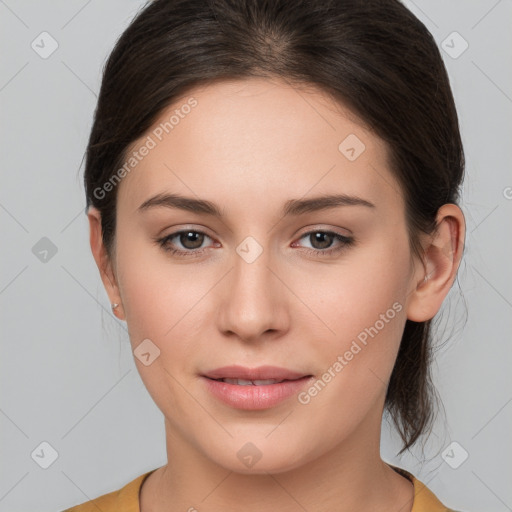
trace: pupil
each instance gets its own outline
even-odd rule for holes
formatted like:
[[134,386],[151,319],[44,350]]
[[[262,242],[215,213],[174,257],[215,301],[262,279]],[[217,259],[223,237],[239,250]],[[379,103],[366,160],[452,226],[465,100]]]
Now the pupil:
[[[184,245],[183,246],[190,249],[194,249],[200,247],[202,244],[202,239],[203,235],[193,232],[188,232],[186,233],[182,233],[180,238],[180,242]],[[192,246],[188,245],[187,246],[188,242],[192,242]]]
[[[332,235],[331,235],[327,233],[314,233],[313,236],[315,241],[312,245],[316,248],[320,249],[329,247],[331,241]],[[320,247],[317,246],[315,247],[315,243],[319,241],[320,243]],[[324,240],[322,244],[322,239],[327,237],[327,242],[326,244],[325,239]]]

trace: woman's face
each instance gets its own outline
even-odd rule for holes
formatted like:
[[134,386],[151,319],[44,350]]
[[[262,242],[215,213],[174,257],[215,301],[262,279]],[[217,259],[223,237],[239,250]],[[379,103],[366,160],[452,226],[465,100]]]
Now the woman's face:
[[[403,197],[388,165],[385,143],[345,115],[343,108],[315,89],[305,92],[279,81],[251,80],[218,83],[194,90],[166,111],[131,150],[118,191],[115,272],[121,300],[120,314],[126,320],[138,370],[152,398],[165,416],[168,441],[179,450],[238,472],[281,472],[369,439],[378,440],[385,394],[407,316],[409,294],[419,278],[409,248]],[[232,364],[251,369],[269,365],[307,377],[296,383],[249,385],[214,383],[204,375]],[[152,202],[152,197],[170,195],[188,200]],[[207,201],[221,216],[195,205],[192,201]],[[342,196],[327,203],[316,199],[326,196]]]

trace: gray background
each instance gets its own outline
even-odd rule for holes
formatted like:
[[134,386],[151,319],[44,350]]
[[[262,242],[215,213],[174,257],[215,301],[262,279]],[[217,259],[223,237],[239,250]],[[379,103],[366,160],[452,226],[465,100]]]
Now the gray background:
[[[0,287],[2,389],[0,406],[1,446],[0,511],[56,511],[116,489],[143,473],[166,463],[163,418],[144,387],[135,368],[124,323],[114,318],[89,249],[81,164],[99,89],[102,65],[115,41],[144,2],[137,0],[55,0],[51,2],[0,0],[0,31],[2,58],[0,63],[1,165],[0,215],[2,239]],[[512,209],[512,174],[509,167],[512,124],[511,54],[512,50],[512,3],[508,0],[420,0],[404,2],[427,26],[442,49],[456,99],[467,160],[467,174],[462,205],[468,225],[466,252],[458,280],[440,317],[440,348],[434,374],[446,411],[422,452],[421,444],[401,459],[395,458],[397,440],[384,421],[382,454],[385,460],[410,470],[433,490],[446,505],[469,512],[499,512],[512,510],[512,449],[511,322],[512,292],[510,220]],[[59,44],[55,52],[44,60],[31,46],[34,39],[42,52],[51,49],[51,40],[38,37],[45,30]],[[454,30],[470,44],[466,51],[454,58],[463,47]],[[58,252],[40,252],[49,246],[48,238]],[[40,466],[52,462],[52,448],[58,456],[46,470]]]

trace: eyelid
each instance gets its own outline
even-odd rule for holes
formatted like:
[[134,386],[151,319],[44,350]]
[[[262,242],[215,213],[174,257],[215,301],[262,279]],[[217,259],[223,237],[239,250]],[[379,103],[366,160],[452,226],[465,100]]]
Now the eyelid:
[[[326,256],[335,254],[341,251],[348,246],[353,244],[355,241],[351,231],[347,229],[351,235],[345,235],[338,232],[339,227],[335,229],[316,226],[308,226],[307,230],[298,235],[296,239],[298,241],[307,236],[319,232],[331,235],[338,241],[338,245],[324,249],[318,249],[303,247],[302,248],[306,253],[310,253],[317,256]],[[210,236],[202,227],[200,229],[189,226],[185,226],[174,231],[166,235],[156,237],[154,241],[162,247],[166,251],[179,256],[188,257],[200,256],[211,246],[194,249],[187,249],[171,248],[167,245],[169,240],[184,233],[191,232],[202,235],[211,239],[214,244],[218,244],[214,237]],[[296,246],[297,242],[293,241],[292,247]]]
[[160,235],[158,236],[163,237],[171,235],[175,235],[184,231],[192,231],[204,234],[210,237],[210,238],[214,238],[212,235],[208,234],[209,229],[201,225],[190,225],[184,224],[186,225],[178,225],[179,227],[172,226],[166,228],[159,233],[163,233],[169,229],[172,230],[166,235]]
[[319,231],[324,232],[334,233],[347,238],[353,237],[352,231],[346,228],[335,227],[331,227],[324,225],[311,225],[313,226],[308,226],[301,231],[298,237],[303,237],[304,235]]
[[184,233],[191,232],[202,235],[209,238],[213,241],[213,244],[217,244],[214,238],[207,233],[203,228],[195,228],[190,226],[186,226],[175,230],[167,234],[154,237],[154,242],[158,245],[165,251],[177,256],[190,257],[201,256],[208,247],[204,247],[192,250],[188,249],[183,249],[172,247],[168,244],[170,240]]
[[[319,225],[315,226],[309,226],[305,228],[302,232],[296,235],[298,239],[302,238],[306,235],[311,234],[317,232],[323,232],[335,234],[345,238],[350,238],[353,236],[351,231],[346,228],[332,228]],[[190,231],[198,233],[206,236],[213,240],[216,238],[209,234],[208,235],[207,229],[201,226],[197,228],[193,226],[189,226],[185,225],[184,227],[181,227],[176,230],[171,232],[166,235],[162,235],[158,238],[167,238],[173,237],[184,232]],[[340,230],[347,232],[345,233],[337,231]]]
[[[311,254],[315,257],[331,257],[341,253],[346,249],[355,244],[355,237],[343,235],[334,230],[326,229],[312,229],[301,234],[297,240],[299,240],[312,234],[320,232],[334,237],[334,239],[339,243],[325,249],[317,249],[309,247],[302,247],[304,252]],[[297,242],[293,242],[292,247],[296,246]]]

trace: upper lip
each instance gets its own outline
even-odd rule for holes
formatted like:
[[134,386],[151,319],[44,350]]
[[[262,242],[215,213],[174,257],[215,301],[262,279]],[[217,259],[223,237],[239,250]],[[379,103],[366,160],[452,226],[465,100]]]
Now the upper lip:
[[213,379],[220,379],[227,378],[234,379],[257,380],[267,380],[271,379],[276,380],[294,380],[310,375],[284,368],[273,366],[262,366],[254,368],[249,368],[237,365],[232,365],[219,368],[204,373],[203,376]]

